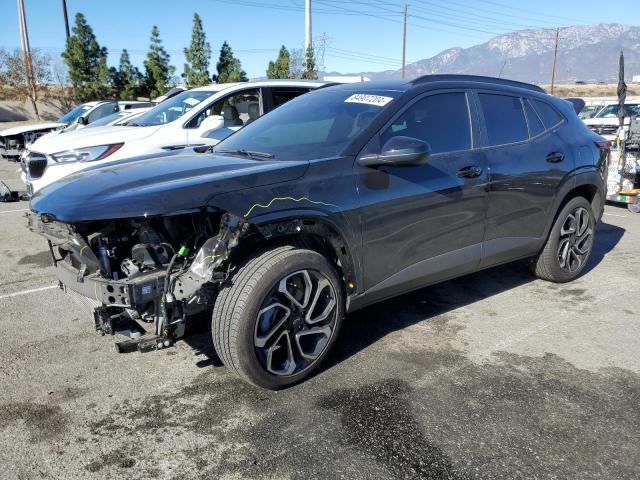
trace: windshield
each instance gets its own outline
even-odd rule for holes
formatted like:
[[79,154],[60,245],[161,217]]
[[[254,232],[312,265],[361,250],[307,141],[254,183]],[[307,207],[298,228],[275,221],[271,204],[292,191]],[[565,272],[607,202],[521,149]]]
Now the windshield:
[[70,123],[74,121],[79,117],[85,112],[89,110],[91,106],[85,104],[78,106],[73,109],[58,119],[57,122],[62,123]]
[[201,102],[216,93],[212,91],[188,91],[177,95],[161,103],[142,115],[134,122],[129,124],[133,126],[154,126],[166,124],[176,120],[181,117]]
[[[617,104],[604,107],[594,118],[612,118],[618,116],[619,105]],[[625,104],[624,107],[625,112],[625,116],[640,116],[640,104]]]
[[92,128],[102,126],[109,125],[115,122],[120,119],[131,115],[126,111],[124,112],[120,112],[114,113],[90,123],[86,128]]
[[309,160],[336,156],[384,110],[400,93],[395,91],[369,91],[360,93],[349,90],[322,89],[296,98],[279,107],[272,112],[256,120],[217,145],[214,152],[242,151],[269,154],[280,160]]

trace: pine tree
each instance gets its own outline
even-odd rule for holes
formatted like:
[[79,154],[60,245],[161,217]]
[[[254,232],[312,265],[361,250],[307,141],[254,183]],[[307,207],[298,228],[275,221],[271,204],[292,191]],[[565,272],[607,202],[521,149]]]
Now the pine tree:
[[306,79],[314,80],[318,78],[318,74],[315,61],[315,57],[314,50],[312,45],[310,45],[307,50],[306,53],[304,69],[303,78]]
[[184,65],[184,72],[182,75],[188,87],[195,87],[204,86],[210,83],[210,75],[208,70],[211,53],[211,46],[206,40],[206,35],[204,31],[201,19],[197,13],[194,12],[191,44],[189,48],[184,48],[184,54],[187,61]]
[[110,68],[110,72],[111,82],[120,100],[131,100],[136,99],[140,91],[142,80],[142,76],[139,70],[131,64],[128,52],[125,48],[121,54],[119,66],[117,70],[113,67]]
[[216,66],[218,74],[214,80],[219,83],[243,82],[248,80],[245,71],[241,69],[241,64],[240,60],[234,57],[233,52],[226,40],[221,47],[219,59]]
[[269,61],[268,66],[266,73],[267,78],[270,79],[274,79],[278,78],[276,69],[274,61]]
[[69,70],[69,78],[73,86],[74,94],[77,101],[82,102],[99,99],[106,98],[109,93],[108,76],[108,70],[106,64],[107,50],[99,46],[92,29],[88,24],[83,14],[77,13],[75,19],[75,25],[73,29],[73,35],[68,38],[65,51],[61,54]]
[[145,83],[150,99],[161,95],[169,89],[168,85],[171,81],[175,68],[170,65],[170,56],[163,47],[158,28],[154,25],[152,29],[150,41],[151,42],[147,56],[147,60],[144,61],[145,71]]
[[267,73],[267,77],[271,79],[286,79],[291,78],[290,65],[290,56],[289,52],[283,44],[280,50],[277,58],[275,62],[269,62]]

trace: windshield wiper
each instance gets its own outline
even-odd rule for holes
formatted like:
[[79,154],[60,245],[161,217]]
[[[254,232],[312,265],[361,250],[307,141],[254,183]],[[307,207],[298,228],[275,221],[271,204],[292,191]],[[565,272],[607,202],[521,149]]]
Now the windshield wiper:
[[270,153],[250,150],[240,149],[236,150],[214,150],[213,153],[222,154],[239,155],[247,157],[269,158],[270,160],[276,156]]

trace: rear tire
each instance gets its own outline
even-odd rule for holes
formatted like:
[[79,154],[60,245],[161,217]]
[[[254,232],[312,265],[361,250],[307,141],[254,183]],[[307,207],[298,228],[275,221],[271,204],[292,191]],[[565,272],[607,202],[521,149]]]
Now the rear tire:
[[583,197],[574,197],[561,210],[556,219],[544,247],[538,256],[532,260],[532,269],[535,275],[539,278],[553,282],[562,283],[572,281],[580,275],[589,259],[592,249],[595,233],[595,218],[590,203]]
[[249,383],[264,388],[275,390],[293,385],[305,379],[317,369],[332,347],[338,334],[344,312],[343,286],[335,270],[325,257],[314,251],[286,246],[264,252],[246,260],[221,289],[214,307],[212,321],[212,334],[215,349],[224,364],[233,372]]
[[628,204],[627,206],[628,210],[632,213],[640,213],[640,203],[636,203],[634,204]]

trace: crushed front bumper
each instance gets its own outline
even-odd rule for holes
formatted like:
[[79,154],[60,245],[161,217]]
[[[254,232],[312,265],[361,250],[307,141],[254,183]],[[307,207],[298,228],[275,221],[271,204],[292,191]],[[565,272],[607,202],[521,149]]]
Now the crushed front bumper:
[[106,307],[121,307],[134,310],[141,313],[147,311],[160,300],[164,286],[165,271],[153,271],[142,274],[132,279],[115,280],[104,278],[99,273],[83,276],[81,272],[66,262],[54,259],[57,277],[65,291],[70,290],[78,294],[91,299]]

